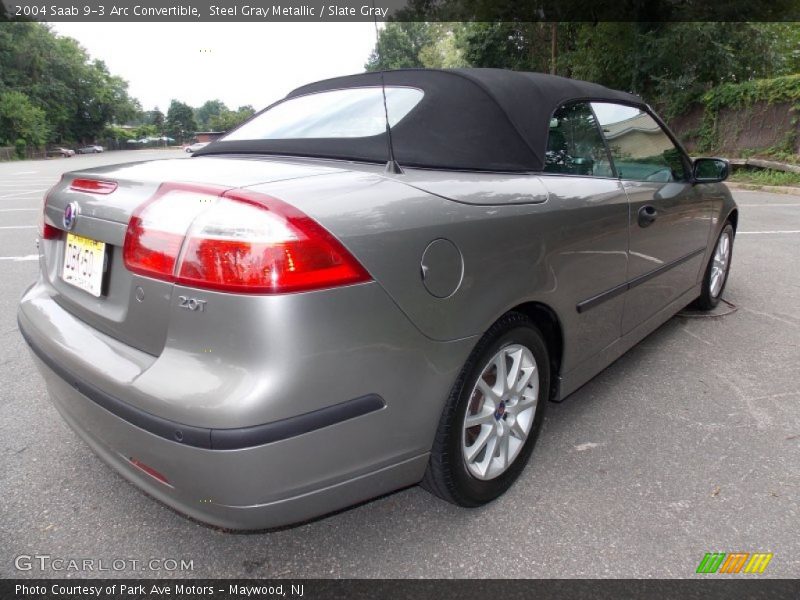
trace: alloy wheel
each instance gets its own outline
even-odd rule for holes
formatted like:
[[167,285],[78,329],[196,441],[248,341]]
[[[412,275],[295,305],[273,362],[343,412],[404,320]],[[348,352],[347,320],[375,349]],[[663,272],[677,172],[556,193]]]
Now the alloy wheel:
[[730,263],[731,237],[729,231],[723,231],[716,246],[712,260],[712,266],[710,276],[710,294],[715,299],[720,293],[724,284]]
[[463,424],[462,453],[466,467],[473,476],[482,480],[491,480],[505,472],[521,451],[531,431],[539,397],[539,375],[533,354],[527,347],[517,344],[512,344],[499,350],[484,367],[472,391]]

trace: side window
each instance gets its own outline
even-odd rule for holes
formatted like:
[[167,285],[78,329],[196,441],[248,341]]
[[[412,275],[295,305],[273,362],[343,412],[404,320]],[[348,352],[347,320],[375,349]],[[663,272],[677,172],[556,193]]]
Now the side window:
[[545,172],[562,173],[591,176],[612,177],[613,175],[606,147],[601,136],[593,113],[588,103],[583,102],[565,105],[558,109],[551,119],[544,168]]
[[611,153],[618,174],[621,179],[658,182],[681,181],[686,179],[685,169],[680,153],[664,130],[647,112],[635,107],[610,103],[598,102],[591,104]]

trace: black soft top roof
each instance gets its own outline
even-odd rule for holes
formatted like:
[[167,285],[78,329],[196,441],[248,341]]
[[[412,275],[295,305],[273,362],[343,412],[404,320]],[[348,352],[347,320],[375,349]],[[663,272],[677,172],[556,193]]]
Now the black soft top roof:
[[[641,99],[631,94],[613,90],[597,84],[545,74],[491,69],[405,69],[383,72],[386,86],[410,86],[423,90],[424,98],[391,130],[395,156],[401,166],[469,170],[518,171],[542,171],[550,117],[566,101],[581,99],[604,100],[643,105]],[[283,139],[217,141],[196,152],[194,156],[224,153],[248,153],[319,157],[371,162],[384,162],[388,159],[386,133],[373,136],[354,138]],[[302,86],[293,91],[281,102],[302,95],[343,88],[381,86],[381,73],[365,73],[330,79]]]

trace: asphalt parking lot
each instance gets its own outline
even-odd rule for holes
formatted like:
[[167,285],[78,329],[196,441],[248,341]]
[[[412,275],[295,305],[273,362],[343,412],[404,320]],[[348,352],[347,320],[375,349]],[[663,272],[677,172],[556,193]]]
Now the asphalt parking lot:
[[[735,190],[741,213],[726,297],[739,310],[712,318],[675,317],[562,404],[551,404],[532,461],[510,493],[483,509],[467,510],[448,505],[418,488],[411,488],[300,526],[265,533],[231,534],[198,524],[153,501],[108,468],[73,434],[51,405],[16,325],[16,302],[36,276],[35,237],[42,195],[65,171],[92,165],[184,155],[180,152],[140,150],[44,161],[0,163],[0,524],[0,577],[134,576],[275,577],[692,577],[705,552],[772,552],[774,557],[762,577],[800,577],[800,268],[800,196]],[[114,571],[81,573],[15,569],[15,556],[36,554],[67,558],[192,560],[192,571]]]

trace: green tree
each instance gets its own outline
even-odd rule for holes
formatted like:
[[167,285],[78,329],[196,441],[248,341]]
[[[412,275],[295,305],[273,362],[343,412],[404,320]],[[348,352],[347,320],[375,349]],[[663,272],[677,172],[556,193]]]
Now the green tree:
[[83,79],[79,82],[77,106],[81,118],[73,121],[70,128],[73,139],[84,140],[94,139],[108,123],[123,123],[134,117],[142,108],[127,95],[127,83],[120,78],[110,74],[102,61],[93,61],[85,71]]
[[376,46],[365,65],[365,70],[370,71],[405,68],[424,67],[419,55],[423,48],[432,42],[431,31],[431,24],[423,22],[389,22],[379,34]]
[[476,22],[458,23],[388,23],[367,62],[366,69],[430,66],[441,67],[460,66],[487,67],[546,72],[593,81],[639,94],[669,114],[697,99],[710,88],[725,82],[737,82],[797,72],[800,67],[800,23],[677,22],[647,23],[598,23]]
[[131,129],[125,128],[115,125],[110,125],[105,128],[101,134],[101,137],[114,139],[120,141],[125,141],[131,139],[137,139],[136,131]]
[[576,38],[575,49],[564,57],[564,65],[572,76],[598,82],[608,86],[637,93],[669,113],[677,111],[712,87],[727,82],[737,82],[781,74],[776,65],[787,66],[789,48],[781,48],[782,35],[777,35],[779,28],[797,31],[799,27],[764,23],[701,23],[615,23],[583,24],[575,30]]
[[470,66],[502,68],[516,70],[547,71],[550,54],[549,25],[541,23],[518,23],[510,22],[488,23],[478,22],[474,23],[465,23],[456,34],[456,42],[461,49],[465,60]]
[[55,35],[45,24],[19,21],[4,23],[0,30],[0,90],[13,90],[24,94],[33,105],[45,112],[51,141],[90,140],[101,133],[105,126],[114,122],[124,122],[140,109],[137,102],[128,95],[126,81],[109,73],[102,61],[92,61],[86,52],[75,40]]
[[152,124],[144,124],[137,127],[133,130],[135,134],[135,139],[154,138],[162,136],[162,130],[154,125]]
[[217,99],[207,101],[201,106],[195,110],[195,116],[199,129],[204,130],[213,129],[210,125],[210,121],[212,118],[220,115],[228,110],[227,106],[221,101]]
[[0,145],[9,145],[41,147],[46,144],[49,132],[47,125],[45,112],[32,104],[26,95],[16,91],[7,91],[0,93]]
[[161,112],[157,106],[150,112],[150,122],[159,132],[163,131],[165,123],[165,115]]
[[432,23],[429,32],[430,41],[419,50],[418,57],[423,66],[427,68],[448,68],[465,67],[469,65],[457,41],[458,35],[466,24],[454,23]]
[[174,137],[180,141],[182,141],[193,136],[197,128],[193,110],[189,105],[174,99],[170,103],[166,118],[166,127],[168,132]]
[[800,73],[800,25],[795,22],[791,23],[785,23],[765,24],[764,26],[767,30],[767,34],[773,38],[772,41],[775,49],[776,59],[774,66],[777,75],[787,75]]
[[235,111],[226,110],[220,114],[210,118],[209,123],[209,128],[213,131],[226,132],[233,129],[255,114],[254,108],[249,105],[240,107]]
[[448,68],[468,66],[456,39],[462,24],[456,23],[390,22],[379,33],[378,40],[365,65],[365,70],[372,71],[405,68]]

